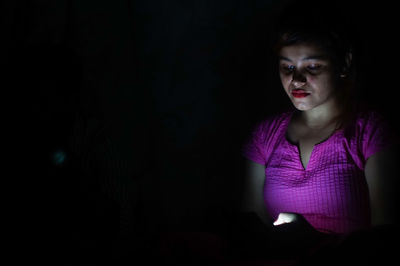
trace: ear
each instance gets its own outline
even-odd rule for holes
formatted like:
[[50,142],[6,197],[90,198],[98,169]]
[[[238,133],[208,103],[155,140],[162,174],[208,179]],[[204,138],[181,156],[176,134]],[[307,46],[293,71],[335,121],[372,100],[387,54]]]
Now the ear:
[[350,68],[352,64],[353,55],[352,52],[347,52],[344,59],[344,65],[341,72],[341,77],[346,77],[349,73]]
[[351,66],[352,62],[353,56],[352,52],[347,52],[345,56],[345,66],[347,70],[349,70]]

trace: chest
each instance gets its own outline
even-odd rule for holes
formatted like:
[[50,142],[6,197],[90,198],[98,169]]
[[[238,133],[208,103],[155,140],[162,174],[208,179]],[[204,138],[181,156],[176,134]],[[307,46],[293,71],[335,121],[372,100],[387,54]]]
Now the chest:
[[316,145],[325,141],[333,134],[335,129],[332,125],[324,128],[313,130],[302,127],[297,127],[294,125],[288,127],[287,133],[286,138],[287,136],[288,141],[297,146],[299,151],[300,159],[305,170],[310,160],[311,155]]

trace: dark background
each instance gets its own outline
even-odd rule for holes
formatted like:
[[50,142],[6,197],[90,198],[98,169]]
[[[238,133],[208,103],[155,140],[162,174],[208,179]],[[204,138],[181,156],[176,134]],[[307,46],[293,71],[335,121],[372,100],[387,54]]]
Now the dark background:
[[[6,68],[4,85],[6,114],[11,120],[12,135],[17,139],[10,144],[15,150],[17,165],[13,172],[21,190],[22,205],[28,207],[23,219],[23,226],[32,227],[31,246],[44,245],[39,253],[65,261],[76,258],[94,259],[109,258],[111,250],[139,249],[147,245],[163,231],[220,231],[229,224],[229,213],[234,211],[240,199],[243,161],[240,150],[254,123],[270,114],[286,110],[290,105],[280,86],[273,59],[268,44],[276,17],[289,0],[126,0],[116,1],[40,0],[34,1],[4,1],[6,26],[3,39]],[[398,25],[393,1],[366,1],[362,5],[348,1],[340,1],[354,23],[359,42],[360,97],[385,114],[396,129],[399,79]]]

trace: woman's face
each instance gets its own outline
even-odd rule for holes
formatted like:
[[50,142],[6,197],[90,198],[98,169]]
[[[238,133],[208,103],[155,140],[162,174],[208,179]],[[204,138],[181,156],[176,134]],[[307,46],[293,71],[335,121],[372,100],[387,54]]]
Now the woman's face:
[[335,103],[336,99],[335,94],[336,80],[337,80],[332,60],[327,52],[315,45],[309,44],[297,44],[286,46],[281,49],[279,55],[279,68],[280,78],[284,89],[292,102],[297,109],[303,111],[307,111],[319,106],[330,103]]

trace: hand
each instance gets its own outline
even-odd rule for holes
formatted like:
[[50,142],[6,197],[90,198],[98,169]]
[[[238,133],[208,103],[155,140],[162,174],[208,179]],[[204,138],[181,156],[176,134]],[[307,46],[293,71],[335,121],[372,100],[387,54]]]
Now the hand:
[[303,254],[304,252],[308,252],[316,246],[318,245],[322,237],[322,233],[316,230],[301,214],[293,213],[280,213],[277,219],[273,222],[274,228],[274,241],[277,247],[283,248],[289,252],[296,254]]
[[295,213],[280,213],[277,218],[273,223],[274,226],[278,229],[278,228],[284,231],[291,231],[291,232],[295,231],[305,233],[318,233],[318,232],[301,214]]
[[273,223],[274,226],[277,226],[283,224],[299,221],[300,217],[304,219],[301,215],[294,213],[280,213],[278,216],[277,221],[276,219]]

